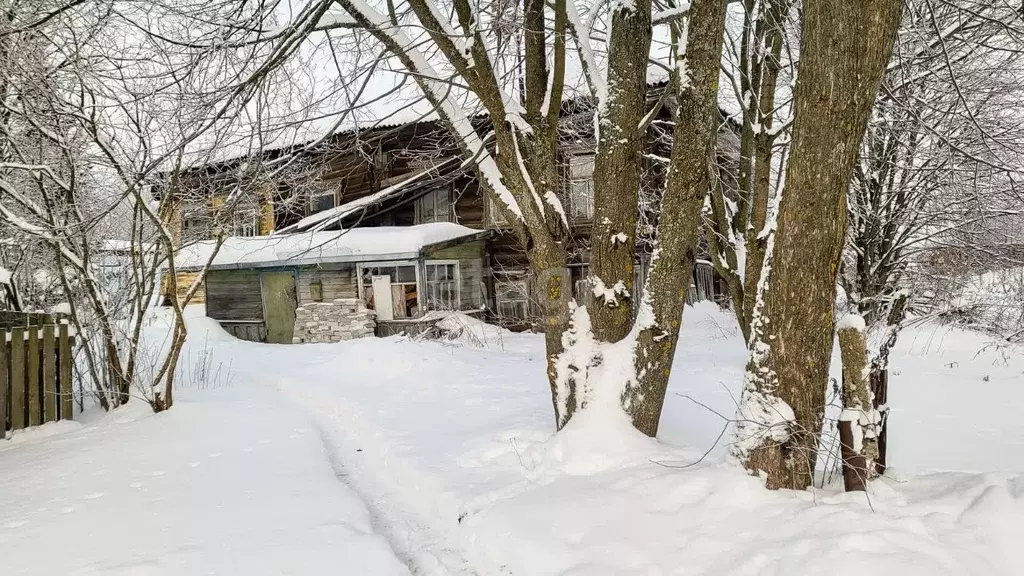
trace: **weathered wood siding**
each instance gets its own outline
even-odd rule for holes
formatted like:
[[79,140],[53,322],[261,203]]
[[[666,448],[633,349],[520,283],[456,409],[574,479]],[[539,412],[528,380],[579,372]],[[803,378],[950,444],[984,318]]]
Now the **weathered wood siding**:
[[208,272],[206,280],[206,313],[208,317],[218,320],[239,321],[263,321],[263,306],[259,272],[254,270],[218,270]]
[[436,260],[454,260],[459,262],[460,292],[460,310],[474,310],[482,308],[486,305],[486,290],[485,277],[488,272],[486,267],[485,252],[485,242],[481,241],[470,242],[431,252],[425,254],[425,261]]
[[320,267],[304,267],[299,269],[297,280],[298,305],[302,306],[317,301],[312,298],[311,284],[316,280],[320,280],[322,291],[322,302],[329,302],[341,298],[357,298],[357,285],[355,275],[355,266],[351,264],[325,264]]

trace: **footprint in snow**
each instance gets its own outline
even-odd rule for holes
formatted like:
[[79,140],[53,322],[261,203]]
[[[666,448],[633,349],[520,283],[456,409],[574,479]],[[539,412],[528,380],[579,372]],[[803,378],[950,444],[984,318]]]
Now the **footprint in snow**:
[[84,498],[87,500],[92,500],[102,498],[105,494],[101,492],[96,492],[86,495]]
[[27,524],[27,521],[17,520],[13,521],[9,521],[2,526],[6,529],[14,529],[19,528]]
[[166,474],[166,472],[161,470],[157,470],[157,471],[150,472],[149,476],[153,477],[157,477],[162,476]]
[[61,513],[64,514],[69,514],[74,512],[74,508],[69,506],[61,509]]
[[143,487],[144,484],[141,482],[133,482],[130,486],[131,488],[136,489]]

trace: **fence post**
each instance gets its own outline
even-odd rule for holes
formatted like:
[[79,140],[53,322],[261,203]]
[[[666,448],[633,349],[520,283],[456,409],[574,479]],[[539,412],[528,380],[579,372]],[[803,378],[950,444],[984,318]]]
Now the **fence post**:
[[59,326],[59,339],[58,343],[59,353],[59,374],[58,374],[60,398],[60,417],[65,420],[71,420],[73,417],[73,402],[72,361],[69,328],[67,323],[62,322]]
[[28,330],[27,353],[27,376],[28,422],[28,426],[36,426],[42,424],[41,413],[41,390],[39,374],[40,368],[40,344],[38,326],[31,325]]
[[43,393],[43,422],[52,422],[57,420],[57,404],[58,400],[56,384],[56,366],[57,362],[54,335],[54,327],[51,323],[43,326],[42,355]]
[[0,341],[0,440],[6,437],[8,413],[7,405],[10,399],[9,377],[10,367],[8,360],[9,356],[7,338],[10,332],[4,331],[0,331],[2,338]]
[[11,348],[10,360],[11,368],[9,377],[11,393],[10,399],[11,411],[11,431],[21,429],[26,426],[26,410],[25,345],[25,330],[21,328],[14,328],[11,332]]

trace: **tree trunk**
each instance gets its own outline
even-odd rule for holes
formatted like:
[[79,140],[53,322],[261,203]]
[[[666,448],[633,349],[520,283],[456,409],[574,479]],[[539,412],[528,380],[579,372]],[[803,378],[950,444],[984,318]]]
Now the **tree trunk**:
[[[697,232],[705,199],[710,190],[719,117],[717,105],[718,79],[724,28],[725,4],[723,0],[694,2],[691,10],[685,61],[676,67],[677,72],[672,84],[676,92],[674,141],[661,208],[656,248],[637,320],[638,333],[635,357],[638,384],[630,389],[627,406],[636,429],[650,436],[656,436],[670,374],[688,287],[692,278]],[[686,71],[684,77],[679,77],[679,69]]]
[[825,401],[825,394],[834,330],[834,306],[836,275],[844,240],[847,194],[858,150],[884,69],[889,59],[901,14],[900,0],[805,0],[804,27],[795,96],[795,114],[791,149],[774,240],[766,249],[764,294],[758,294],[752,318],[752,340],[737,428],[736,454],[750,472],[766,474],[768,488],[805,489],[813,480]]
[[843,442],[843,470],[847,491],[864,489],[868,480],[874,476],[874,463],[878,457],[877,442],[876,412],[873,407],[870,383],[864,321],[861,316],[849,315],[837,331],[842,363],[842,392],[843,410],[840,418],[841,436],[848,436]]
[[632,308],[630,299],[636,297],[634,267],[639,194],[642,169],[642,155],[646,142],[646,127],[641,124],[646,111],[646,65],[637,65],[647,61],[651,40],[651,0],[638,0],[629,4],[622,2],[612,16],[608,62],[608,95],[597,109],[598,140],[593,179],[595,209],[590,248],[591,252],[590,271],[596,290],[590,312],[594,334],[599,341],[616,342],[626,337],[632,326]]
[[544,325],[547,373],[555,415],[556,428],[560,431],[579,407],[575,387],[571,381],[560,379],[557,364],[559,357],[564,350],[563,338],[569,327],[569,304],[572,296],[569,272],[566,266],[566,253],[561,243],[551,242],[543,242],[529,251],[532,275],[533,289],[532,300],[537,307]]

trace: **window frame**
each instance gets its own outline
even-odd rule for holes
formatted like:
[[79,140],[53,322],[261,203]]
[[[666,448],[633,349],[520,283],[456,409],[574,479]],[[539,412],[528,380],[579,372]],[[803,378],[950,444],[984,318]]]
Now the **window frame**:
[[[529,279],[524,275],[520,277],[507,277],[494,280],[494,291],[495,297],[494,312],[499,322],[504,321],[528,322],[530,313],[530,292]],[[502,299],[503,291],[500,287],[504,284],[521,285],[521,289],[517,290],[523,295],[521,299]],[[506,315],[502,313],[502,308],[503,304],[512,305],[517,307],[522,306],[522,315],[513,314],[511,315]]]
[[356,264],[356,272],[357,294],[360,301],[366,304],[366,295],[363,280],[364,274],[366,269],[377,268],[387,268],[412,267],[414,271],[414,282],[395,282],[394,276],[390,285],[406,285],[415,284],[417,295],[417,312],[415,316],[399,317],[395,319],[406,319],[421,316],[424,310],[424,302],[422,297],[421,282],[421,272],[419,262],[415,260],[397,260],[395,261],[380,261],[360,262]]
[[[594,185],[594,179],[593,175],[596,159],[594,154],[576,154],[569,156],[567,164],[567,195],[569,202],[569,219],[576,221],[588,221],[593,219],[595,210]],[[585,185],[586,189],[584,210],[580,210],[579,194],[576,187],[581,185]],[[581,165],[585,166],[589,165],[589,175],[583,176],[578,176],[574,169]]]
[[[452,190],[450,186],[443,186],[432,189],[428,192],[417,198],[414,204],[414,220],[416,224],[447,222],[455,222],[454,213],[454,204],[452,201]],[[432,218],[428,221],[424,216],[425,210],[425,205],[430,203]],[[439,199],[443,190],[445,201],[439,206]],[[438,214],[443,212],[445,219],[438,219]]]
[[504,212],[498,204],[498,200],[491,194],[484,192],[486,212],[486,219],[488,224],[495,228],[508,228],[510,224]]
[[[314,191],[309,193],[308,215],[312,215],[332,209],[339,205],[338,190],[324,190],[322,191]],[[326,197],[329,196],[332,198],[331,207],[322,209],[318,209],[317,199]]]
[[453,279],[450,281],[454,282],[454,306],[451,308],[436,308],[436,310],[452,310],[456,311],[462,309],[461,279],[460,260],[443,259],[445,260],[423,260],[423,306],[425,311],[435,310],[431,301],[429,283],[430,285],[428,266],[453,266]]

